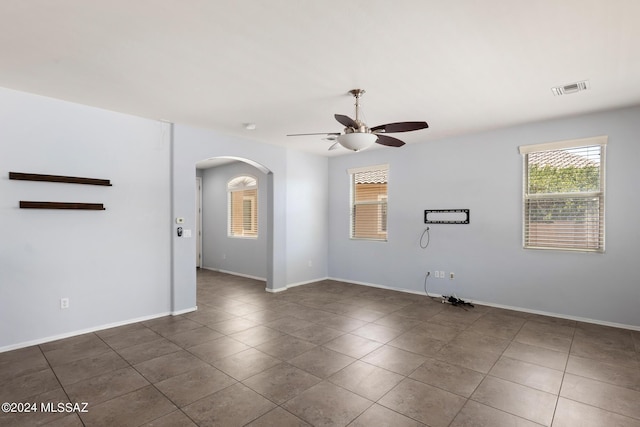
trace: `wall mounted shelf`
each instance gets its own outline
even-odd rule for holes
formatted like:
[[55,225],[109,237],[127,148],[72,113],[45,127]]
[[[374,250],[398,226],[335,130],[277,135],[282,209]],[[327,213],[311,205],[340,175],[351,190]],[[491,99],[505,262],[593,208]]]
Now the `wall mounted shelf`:
[[111,186],[110,180],[102,179],[78,177],[54,175],[38,174],[29,173],[9,172],[9,179],[14,180],[39,181],[44,182],[58,182],[63,183],[84,184],[88,185]]
[[105,210],[103,203],[78,203],[56,202],[28,201],[20,201],[20,208],[25,209],[54,209],[77,210]]

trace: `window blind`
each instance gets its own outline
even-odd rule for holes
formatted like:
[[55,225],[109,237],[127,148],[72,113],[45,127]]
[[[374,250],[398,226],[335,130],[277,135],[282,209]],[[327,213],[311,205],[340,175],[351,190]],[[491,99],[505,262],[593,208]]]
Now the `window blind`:
[[606,137],[597,137],[578,140],[543,144],[536,146],[523,146],[520,151],[524,154],[523,240],[525,248],[574,250],[596,252],[604,252],[605,234],[604,220],[605,206],[604,163],[605,148],[607,141]]
[[242,176],[232,179],[228,184],[228,235],[232,237],[250,237],[254,238],[258,236],[258,204],[257,181],[254,177],[248,176]]
[[350,169],[351,181],[351,238],[358,239],[387,240],[387,199],[388,165],[380,165],[364,168]]

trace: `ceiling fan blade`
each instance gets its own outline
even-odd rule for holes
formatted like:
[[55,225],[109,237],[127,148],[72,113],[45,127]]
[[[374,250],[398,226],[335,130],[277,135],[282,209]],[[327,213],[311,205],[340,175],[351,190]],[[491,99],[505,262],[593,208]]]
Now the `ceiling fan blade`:
[[293,134],[289,134],[285,136],[302,136],[321,135],[328,135],[326,136],[334,135],[338,136],[342,133],[338,132],[324,132],[320,133],[311,133]]
[[357,128],[355,129],[359,128],[358,124],[352,119],[349,117],[344,115],[336,114],[334,116],[337,121],[346,127]]
[[398,147],[405,145],[405,142],[393,137],[385,135],[377,134],[378,140],[377,138],[376,143],[387,146]]
[[428,128],[428,124],[424,121],[413,121],[411,122],[401,122],[385,124],[373,127],[371,130],[372,132],[381,131],[385,133],[391,133],[413,131]]

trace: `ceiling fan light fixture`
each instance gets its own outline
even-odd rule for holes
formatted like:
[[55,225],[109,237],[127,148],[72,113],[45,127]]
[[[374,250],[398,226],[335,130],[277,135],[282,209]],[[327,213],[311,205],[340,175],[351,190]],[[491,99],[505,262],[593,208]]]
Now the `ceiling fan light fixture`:
[[354,132],[341,135],[337,137],[338,142],[345,148],[354,151],[360,151],[370,147],[378,138],[375,134],[369,133]]

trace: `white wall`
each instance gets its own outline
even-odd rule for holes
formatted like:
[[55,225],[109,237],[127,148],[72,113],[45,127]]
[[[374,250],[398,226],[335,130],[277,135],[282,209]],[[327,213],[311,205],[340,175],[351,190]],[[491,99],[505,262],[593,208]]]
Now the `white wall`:
[[[244,162],[233,163],[203,170],[203,186],[202,215],[203,237],[203,267],[266,280],[267,270],[267,193],[267,175],[256,168]],[[227,185],[230,180],[241,175],[250,175],[257,178],[258,192],[258,238],[240,238],[228,236],[228,198]]]
[[[168,313],[171,309],[170,256],[170,132],[167,124],[0,88],[0,217],[5,228],[0,239],[0,351],[111,324]],[[8,180],[8,171],[102,178],[111,180],[113,187]],[[19,200],[104,203],[106,211],[75,211],[19,209]],[[60,297],[70,298],[70,309],[60,310]]]
[[[459,297],[494,304],[636,327],[640,327],[640,274],[638,269],[640,230],[637,214],[640,210],[640,199],[637,195],[640,182],[640,143],[640,107],[536,123],[477,134],[406,146],[400,149],[388,148],[329,158],[329,275],[334,278],[418,292],[422,291],[426,271],[442,270],[456,273],[455,280],[428,278],[429,291],[438,294],[456,293]],[[522,250],[522,160],[517,149],[519,145],[598,136],[609,135],[606,163],[606,253],[600,254]],[[349,240],[349,189],[348,168],[389,162],[389,239],[387,243]],[[425,251],[419,248],[419,238],[426,226],[423,221],[424,209],[469,208],[471,221],[470,225],[430,225],[431,244]]]

